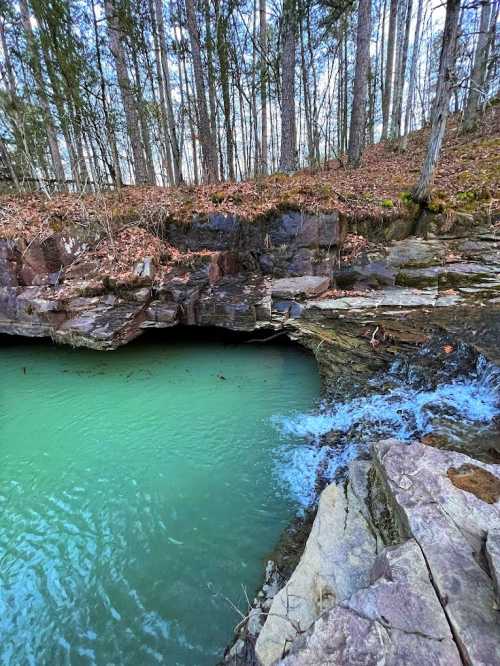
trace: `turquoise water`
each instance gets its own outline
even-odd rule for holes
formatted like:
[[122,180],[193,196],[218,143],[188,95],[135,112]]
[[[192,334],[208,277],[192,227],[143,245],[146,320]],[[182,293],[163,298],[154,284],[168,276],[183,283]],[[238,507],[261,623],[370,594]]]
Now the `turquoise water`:
[[199,665],[216,663],[240,618],[225,598],[245,610],[245,589],[250,599],[261,578],[265,558],[299,507],[301,479],[286,467],[303,440],[298,436],[281,434],[273,425],[273,417],[311,410],[319,394],[319,379],[313,358],[292,347],[182,343],[178,344],[139,344],[107,354],[60,348],[47,344],[0,347],[0,664],[34,664]]

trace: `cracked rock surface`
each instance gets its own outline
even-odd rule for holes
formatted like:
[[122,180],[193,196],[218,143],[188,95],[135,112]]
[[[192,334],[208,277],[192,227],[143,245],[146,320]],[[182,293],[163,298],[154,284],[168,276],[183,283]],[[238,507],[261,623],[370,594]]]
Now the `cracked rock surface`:
[[[500,619],[497,600],[500,544],[500,500],[494,501],[475,485],[466,490],[454,484],[448,470],[471,466],[472,460],[462,453],[437,449],[418,442],[408,445],[395,440],[383,440],[373,446],[373,462],[351,462],[348,485],[330,485],[323,491],[316,519],[299,566],[283,589],[276,595],[257,643],[256,655],[263,666],[280,663],[286,666],[414,665],[431,664],[443,665],[466,664],[489,666],[500,663]],[[495,484],[500,478],[500,465],[474,461],[474,468],[485,472],[479,476],[483,483]]]

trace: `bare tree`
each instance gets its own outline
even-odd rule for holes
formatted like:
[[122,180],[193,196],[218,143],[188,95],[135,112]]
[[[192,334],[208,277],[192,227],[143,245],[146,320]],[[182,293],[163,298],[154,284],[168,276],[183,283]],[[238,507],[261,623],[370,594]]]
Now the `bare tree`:
[[296,141],[295,81],[297,14],[296,0],[284,0],[282,22],[282,37],[283,43],[282,47],[281,78],[281,145],[279,170],[285,172],[293,172],[297,167]]
[[266,175],[268,166],[268,140],[267,97],[268,69],[267,59],[268,55],[267,21],[266,14],[266,0],[259,0],[259,35],[260,57],[260,91],[261,113],[261,157],[260,172]]
[[389,27],[387,43],[386,69],[385,74],[384,90],[382,100],[382,120],[383,124],[382,131],[382,139],[386,139],[389,131],[389,123],[393,83],[394,58],[395,48],[395,44],[396,22],[398,10],[398,0],[391,0],[390,7]]
[[413,42],[408,91],[406,103],[404,126],[404,134],[400,146],[402,150],[406,150],[407,140],[407,136],[410,128],[410,124],[415,94],[416,80],[420,41],[420,37],[423,8],[423,0],[418,0],[418,5],[416,22]]
[[60,183],[61,187],[65,188],[65,174],[58,142],[57,137],[57,130],[53,119],[48,97],[45,87],[41,63],[41,58],[38,46],[33,31],[31,23],[30,13],[27,0],[20,0],[20,5],[22,22],[29,48],[29,62],[31,66],[38,96],[46,125],[47,137],[55,178]]
[[185,4],[187,21],[187,27],[190,41],[196,92],[197,114],[197,121],[199,137],[202,149],[203,173],[206,182],[217,182],[218,178],[217,156],[216,139],[213,135],[210,121],[207,109],[207,102],[205,94],[205,82],[203,74],[203,68],[200,45],[200,37],[194,0],[185,0]]
[[413,191],[413,197],[418,203],[426,204],[430,196],[430,188],[444,137],[453,82],[456,46],[460,12],[460,0],[447,0],[445,25],[443,33],[437,89],[433,105],[430,135],[426,154],[419,179]]
[[136,184],[144,184],[150,182],[150,177],[145,158],[141,139],[139,115],[136,101],[134,97],[128,72],[124,44],[125,37],[121,29],[119,12],[113,0],[105,0],[104,4],[106,17],[110,49],[113,56],[116,69],[116,73],[125,115],[127,131],[132,151],[134,176]]
[[480,4],[481,8],[479,30],[476,46],[472,71],[469,84],[469,91],[464,115],[463,128],[466,132],[475,128],[482,98],[485,96],[485,86],[488,57],[489,33],[490,22],[491,4],[490,0],[483,0]]
[[354,83],[348,151],[349,163],[355,167],[359,165],[361,159],[365,134],[368,79],[368,74],[370,62],[371,13],[371,0],[359,0],[357,30],[356,65]]

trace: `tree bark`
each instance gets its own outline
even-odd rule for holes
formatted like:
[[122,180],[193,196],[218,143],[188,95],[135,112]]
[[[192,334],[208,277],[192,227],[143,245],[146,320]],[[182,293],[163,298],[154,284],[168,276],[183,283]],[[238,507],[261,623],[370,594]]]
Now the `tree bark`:
[[389,26],[387,42],[387,52],[384,91],[382,102],[382,117],[383,115],[382,139],[386,139],[389,131],[389,123],[392,93],[394,62],[396,22],[398,9],[398,0],[391,0],[390,7]]
[[110,47],[114,60],[119,87],[124,110],[128,137],[129,137],[133,158],[133,171],[136,184],[147,184],[150,180],[141,140],[139,116],[136,102],[131,87],[127,66],[125,52],[123,44],[124,36],[121,28],[116,6],[112,0],[105,0],[104,3]]
[[56,128],[53,120],[48,98],[47,94],[44,88],[40,54],[32,28],[30,15],[27,0],[20,0],[21,15],[24,32],[25,32],[30,51],[29,58],[35,81],[38,96],[46,124],[47,137],[55,178],[62,188],[66,189],[65,182],[65,175],[58,142]]
[[[399,56],[397,60],[397,85],[395,86],[393,107],[392,120],[392,139],[399,139],[401,134],[402,112],[402,106],[408,53],[409,37],[412,14],[412,0],[408,0],[405,7],[406,11],[406,15],[401,24],[401,39],[398,37],[400,43]],[[404,32],[403,29],[403,22],[404,24]]]
[[173,108],[170,74],[164,24],[162,0],[155,0],[155,14],[159,41],[162,75],[167,114],[168,130],[168,137],[172,156],[174,175],[174,181],[177,185],[183,182],[181,151],[180,148]]
[[260,56],[260,90],[261,112],[261,159],[260,170],[261,174],[266,175],[268,168],[268,130],[267,107],[267,91],[268,69],[267,59],[268,55],[267,40],[268,42],[267,33],[266,0],[259,0],[259,34]]
[[359,0],[357,30],[356,63],[353,94],[348,152],[349,164],[355,167],[359,166],[363,150],[365,134],[368,79],[368,74],[370,62],[371,12],[371,0]]
[[296,41],[296,0],[284,0],[283,9],[283,33],[281,85],[281,128],[280,171],[287,173],[295,171],[297,165],[296,144],[295,87]]
[[196,15],[194,0],[185,0],[186,13],[187,19],[187,25],[190,41],[197,102],[197,121],[199,138],[202,149],[202,156],[204,180],[209,183],[218,182],[217,152],[215,138],[212,134],[210,121],[207,109],[207,103],[205,93],[205,83],[203,73],[203,68],[201,56],[199,30]]
[[457,36],[460,11],[460,0],[447,0],[445,25],[443,33],[437,89],[433,104],[431,130],[426,154],[419,179],[412,193],[415,200],[422,204],[428,203],[430,196],[430,189],[445,132],[454,74]]
[[418,0],[418,6],[417,13],[410,68],[410,73],[407,98],[406,102],[404,126],[404,135],[401,144],[401,149],[405,151],[407,143],[407,137],[410,127],[410,123],[415,93],[416,79],[420,42],[420,33],[422,20],[423,6],[423,0]]
[[483,0],[481,4],[480,23],[472,70],[469,85],[469,91],[464,115],[463,126],[463,131],[472,131],[476,126],[482,99],[485,94],[484,88],[486,79],[486,72],[488,60],[488,51],[491,4],[489,0]]

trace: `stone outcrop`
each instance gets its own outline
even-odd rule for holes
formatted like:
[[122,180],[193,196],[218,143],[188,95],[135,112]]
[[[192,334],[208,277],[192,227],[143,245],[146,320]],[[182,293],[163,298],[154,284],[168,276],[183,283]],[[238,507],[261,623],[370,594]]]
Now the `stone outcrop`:
[[[363,252],[346,262],[341,258],[342,244],[349,226],[336,215],[304,215],[294,212],[251,224],[229,216],[216,215],[184,225],[167,223],[161,231],[167,241],[181,252],[194,253],[164,269],[147,256],[133,266],[127,279],[99,274],[99,264],[88,251],[96,239],[74,237],[62,232],[40,241],[0,240],[0,332],[27,336],[50,337],[59,342],[99,349],[114,349],[152,328],[166,328],[177,324],[216,326],[247,332],[262,328],[285,328],[291,336],[306,342],[321,357],[333,346],[325,340],[333,333],[335,350],[347,344],[350,357],[359,353],[370,372],[374,363],[385,363],[384,349],[400,341],[417,343],[424,339],[423,328],[431,322],[452,332],[463,327],[463,319],[479,318],[478,327],[470,327],[469,343],[486,352],[499,348],[484,322],[500,314],[500,240],[480,229],[470,238],[425,239],[410,237],[383,244],[369,238]],[[351,295],[347,292],[324,297],[327,287],[357,290]],[[327,336],[316,337],[310,324],[327,330]],[[319,359],[321,369],[340,365]],[[374,341],[377,345],[377,359],[373,359]],[[373,322],[370,333],[366,326],[367,320]]]
[[316,518],[303,555],[291,578],[274,598],[269,613],[269,618],[259,635],[256,646],[256,655],[262,665],[267,666],[276,662],[297,637],[310,628],[316,618],[337,603],[351,596],[354,591],[368,584],[370,570],[377,554],[377,539],[367,527],[367,517],[364,501],[367,494],[367,469],[363,463],[358,463],[347,490],[339,486],[331,485],[322,493]]
[[411,539],[398,546],[387,548],[378,558],[372,570],[370,585],[353,594],[351,598],[318,619],[312,630],[295,645],[291,654],[281,662],[285,666],[311,666],[364,664],[369,665],[382,663],[388,666],[419,664],[432,664],[438,666],[460,666],[462,662],[441,606],[430,581],[424,557],[415,541]]
[[[268,617],[257,641],[256,655],[263,666],[279,663],[288,666],[342,665],[379,663],[410,666],[425,663],[448,665],[464,663],[485,666],[500,663],[500,627],[497,604],[499,560],[500,500],[491,502],[452,483],[448,470],[473,464],[469,457],[457,452],[440,450],[417,442],[407,446],[395,440],[384,440],[373,446],[373,463],[355,462],[351,464],[346,487],[333,485],[323,491],[316,519],[299,566],[283,589],[276,594]],[[500,479],[500,465],[488,465],[474,460],[473,465],[495,480]]]

